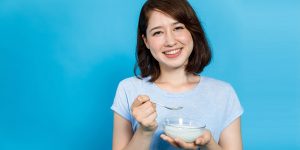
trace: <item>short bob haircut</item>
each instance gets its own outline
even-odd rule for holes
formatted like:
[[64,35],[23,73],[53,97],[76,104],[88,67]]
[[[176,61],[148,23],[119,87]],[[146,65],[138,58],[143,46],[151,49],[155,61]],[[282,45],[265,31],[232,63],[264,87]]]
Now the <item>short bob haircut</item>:
[[[157,10],[162,12],[170,16],[179,22],[184,24],[191,34],[193,39],[194,46],[191,54],[189,58],[188,63],[185,69],[186,72],[194,74],[198,74],[202,72],[205,66],[209,64],[211,60],[211,51],[209,46],[203,29],[197,16],[195,12],[187,0],[147,0],[141,9],[139,18],[138,27],[137,41],[136,50],[136,63],[134,69],[134,73],[136,77],[141,78],[147,77],[151,77],[149,81],[152,82],[156,81],[160,75],[160,69],[158,61],[153,57],[150,51],[146,46],[143,40],[143,35],[146,36],[146,30],[148,26],[149,17],[151,12]],[[139,68],[141,74],[139,77],[137,74],[137,68]]]

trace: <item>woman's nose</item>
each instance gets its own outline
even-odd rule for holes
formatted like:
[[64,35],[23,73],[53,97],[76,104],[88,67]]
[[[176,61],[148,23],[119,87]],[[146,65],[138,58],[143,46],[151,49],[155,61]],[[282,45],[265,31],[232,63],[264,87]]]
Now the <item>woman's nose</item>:
[[165,36],[165,46],[170,47],[174,46],[175,44],[176,46],[176,41],[174,36],[172,32],[167,32]]

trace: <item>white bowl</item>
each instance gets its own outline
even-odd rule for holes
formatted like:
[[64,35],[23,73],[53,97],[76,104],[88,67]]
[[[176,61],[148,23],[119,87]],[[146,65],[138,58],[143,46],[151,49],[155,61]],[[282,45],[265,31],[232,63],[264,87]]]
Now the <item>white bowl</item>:
[[194,142],[196,139],[197,138],[203,134],[205,130],[205,123],[197,122],[193,120],[181,117],[173,117],[171,118],[166,118],[164,121],[163,128],[164,126],[164,131],[166,134],[167,135],[173,138],[179,138],[185,141],[186,142]]

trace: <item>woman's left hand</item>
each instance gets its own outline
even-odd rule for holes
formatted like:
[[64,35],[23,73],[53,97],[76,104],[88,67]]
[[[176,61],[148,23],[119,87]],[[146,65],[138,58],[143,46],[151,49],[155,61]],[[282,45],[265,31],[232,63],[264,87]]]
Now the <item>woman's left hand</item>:
[[212,139],[213,139],[210,131],[209,130],[205,130],[207,131],[204,131],[203,135],[202,135],[199,137],[193,142],[186,142],[181,139],[177,138],[173,139],[173,138],[168,136],[162,133],[160,137],[164,140],[168,142],[175,147],[185,149],[195,149],[207,146],[207,145],[213,141]]

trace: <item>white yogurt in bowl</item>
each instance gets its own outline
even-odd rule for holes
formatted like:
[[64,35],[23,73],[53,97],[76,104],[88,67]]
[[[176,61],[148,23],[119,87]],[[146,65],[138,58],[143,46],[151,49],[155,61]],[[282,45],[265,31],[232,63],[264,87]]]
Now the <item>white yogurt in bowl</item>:
[[205,124],[203,123],[194,121],[190,119],[179,117],[173,117],[171,118],[166,118],[164,124],[164,131],[166,134],[167,135],[173,138],[180,138],[186,142],[194,142],[196,139],[197,138],[203,134],[205,130]]

